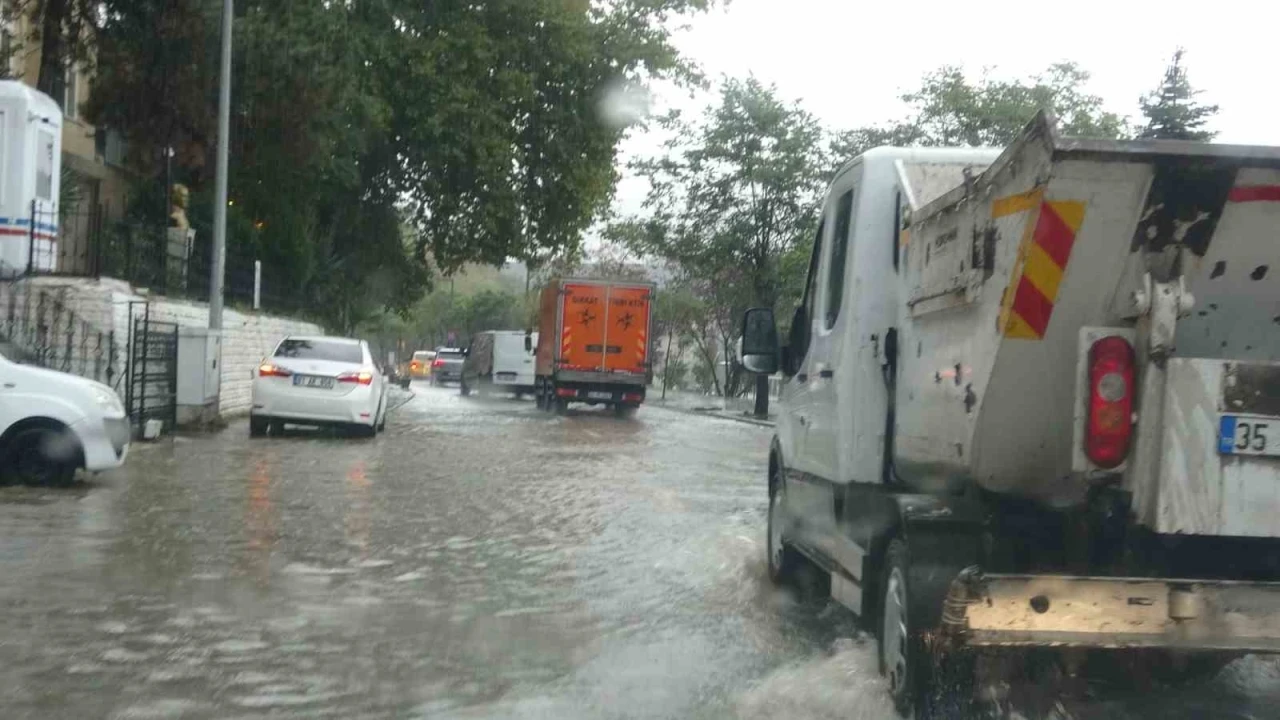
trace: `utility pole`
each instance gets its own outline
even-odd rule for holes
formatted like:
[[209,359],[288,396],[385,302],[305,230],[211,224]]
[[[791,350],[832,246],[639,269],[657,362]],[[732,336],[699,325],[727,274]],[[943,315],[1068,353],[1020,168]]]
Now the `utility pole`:
[[233,18],[233,0],[222,0],[222,19],[221,28],[222,38],[219,93],[214,210],[214,225],[210,286],[209,329],[219,330],[222,326],[224,278],[225,274],[228,178],[228,160],[230,127],[229,116],[230,111],[232,34]]

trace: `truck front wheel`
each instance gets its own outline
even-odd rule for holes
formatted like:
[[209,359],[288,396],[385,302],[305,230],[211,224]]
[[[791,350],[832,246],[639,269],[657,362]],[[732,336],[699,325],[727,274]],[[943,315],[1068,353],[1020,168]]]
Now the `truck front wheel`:
[[776,585],[786,585],[794,580],[802,558],[787,542],[784,530],[786,523],[786,491],[780,468],[775,468],[775,477],[770,484],[769,502],[767,521],[767,555],[769,579]]

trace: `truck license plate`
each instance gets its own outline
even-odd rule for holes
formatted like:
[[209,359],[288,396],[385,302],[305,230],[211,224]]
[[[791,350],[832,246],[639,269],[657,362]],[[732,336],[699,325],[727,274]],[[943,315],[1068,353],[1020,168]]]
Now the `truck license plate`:
[[595,391],[589,391],[587,395],[589,399],[601,399],[605,400],[612,399],[613,396],[611,392]]
[[1220,416],[1219,447],[1220,454],[1264,456],[1280,456],[1280,418],[1276,417],[1249,415],[1224,415]]

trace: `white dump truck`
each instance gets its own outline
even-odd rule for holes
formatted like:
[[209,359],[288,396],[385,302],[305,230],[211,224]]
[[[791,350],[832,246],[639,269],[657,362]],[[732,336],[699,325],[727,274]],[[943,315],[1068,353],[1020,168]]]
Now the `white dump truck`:
[[841,168],[827,194],[802,301],[781,341],[772,309],[749,310],[742,327],[744,364],[752,371],[785,374],[777,430],[768,461],[768,567],[777,582],[814,567],[830,581],[830,594],[878,631],[881,660],[897,708],[920,717],[954,717],[970,702],[974,669],[1011,648],[1066,648],[1069,662],[1136,658],[1173,673],[1209,667],[1242,653],[1280,650],[1280,421],[1280,276],[1280,149],[1163,141],[1097,141],[1059,137],[1051,118],[1039,116],[1007,150],[876,148]]

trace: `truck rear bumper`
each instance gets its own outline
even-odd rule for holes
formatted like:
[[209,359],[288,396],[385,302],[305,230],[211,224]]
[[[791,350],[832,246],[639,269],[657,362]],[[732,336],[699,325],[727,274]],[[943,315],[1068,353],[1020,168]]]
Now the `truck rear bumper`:
[[556,382],[560,384],[572,384],[576,383],[585,384],[626,385],[644,386],[646,376],[636,374],[612,372],[576,371],[564,370],[558,370],[555,376]]
[[962,572],[953,583],[944,608],[944,629],[972,647],[1007,647],[1154,648],[1280,653],[1280,583],[1150,578],[1122,578],[1049,575],[984,575],[972,569]]

